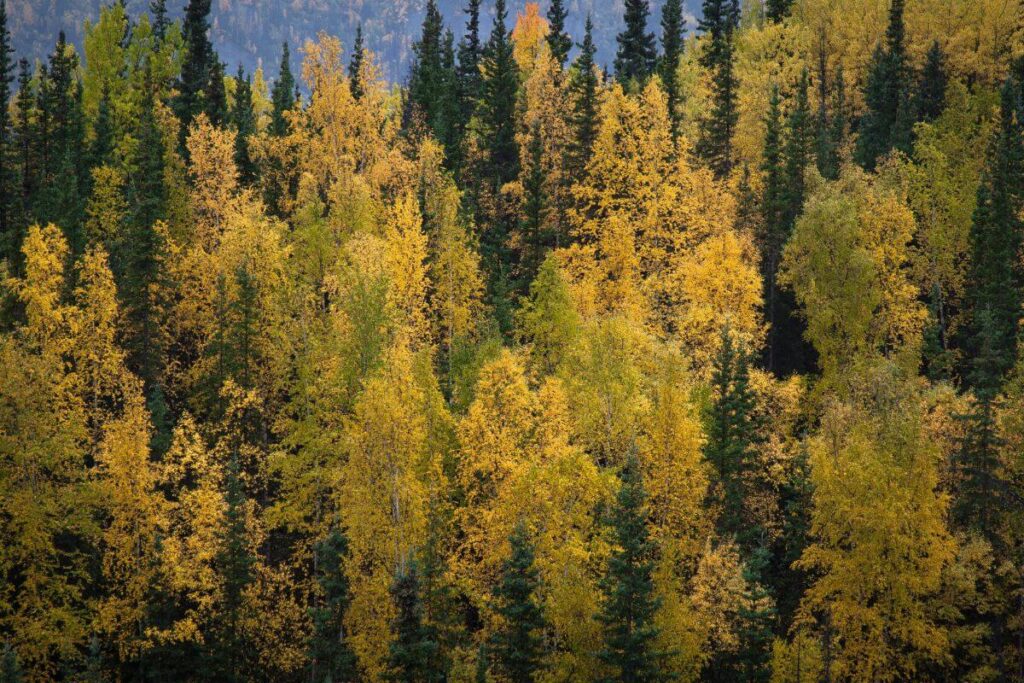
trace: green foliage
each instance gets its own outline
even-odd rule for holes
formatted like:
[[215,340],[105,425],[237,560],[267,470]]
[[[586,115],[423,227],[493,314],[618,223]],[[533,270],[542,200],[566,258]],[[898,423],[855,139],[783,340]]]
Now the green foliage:
[[289,44],[286,41],[283,45],[278,77],[275,81],[272,91],[272,109],[270,127],[271,134],[278,137],[282,137],[290,133],[290,124],[285,116],[285,112],[290,111],[295,103],[296,83],[291,71]]
[[337,683],[353,683],[359,679],[356,659],[345,637],[343,619],[351,599],[349,582],[344,571],[344,562],[348,554],[348,542],[343,532],[335,528],[318,545],[315,551],[316,579],[319,590],[316,603],[311,612],[313,630],[310,642],[310,680]]
[[423,610],[417,564],[413,560],[396,577],[391,593],[398,613],[391,627],[394,637],[390,647],[389,662],[391,680],[403,683],[428,683],[445,681],[446,673],[438,656],[439,646],[435,629],[423,621]]
[[355,39],[348,68],[349,82],[349,86],[353,96],[357,100],[361,99],[364,93],[362,81],[362,71],[365,54],[362,25],[361,23],[357,28]]
[[584,40],[580,45],[580,52],[573,65],[570,78],[570,88],[572,99],[571,121],[573,134],[571,142],[568,167],[571,177],[581,178],[591,157],[599,126],[598,107],[599,76],[596,70],[595,58],[596,48],[593,41],[593,22],[588,14],[585,26]]
[[256,116],[253,102],[251,77],[245,74],[243,68],[239,66],[235,81],[235,89],[233,106],[231,112],[231,120],[236,133],[235,148],[235,162],[238,169],[240,182],[247,185],[254,183],[257,175],[257,168],[250,151],[250,140],[256,133]]
[[657,55],[654,34],[646,32],[650,9],[648,0],[625,0],[624,29],[617,37],[618,48],[615,60],[615,68],[616,78],[625,85],[640,89],[654,71]]
[[598,617],[604,631],[604,648],[597,655],[615,674],[605,680],[638,683],[662,681],[668,678],[664,665],[665,654],[657,649],[658,630],[654,619],[661,603],[654,590],[655,545],[649,537],[646,497],[636,456],[630,454],[620,473],[620,486],[610,518],[613,548],[601,585],[603,599]]
[[734,71],[734,36],[739,20],[739,0],[704,0],[699,27],[705,33],[707,42],[700,57],[700,63],[712,76],[711,99],[710,110],[704,113],[695,152],[703,159],[719,178],[727,176],[731,173],[734,162],[732,144],[738,118],[737,103],[737,83]]
[[503,566],[501,582],[495,591],[496,611],[501,619],[501,625],[492,636],[489,651],[493,656],[496,668],[513,683],[531,683],[536,680],[541,667],[543,654],[542,637],[545,622],[541,607],[536,603],[536,594],[539,584],[538,572],[534,565],[534,552],[526,524],[520,520],[509,539],[511,554]]
[[678,71],[683,52],[683,36],[686,24],[681,0],[666,0],[662,10],[661,26],[662,30],[662,53],[659,59],[658,68],[668,103],[669,114],[673,124],[673,134],[677,135],[682,116],[681,107],[681,96]]
[[183,144],[189,126],[197,115],[204,111],[209,111],[210,105],[206,99],[210,91],[211,77],[215,65],[218,61],[208,37],[211,0],[189,0],[186,6],[183,24],[183,32],[185,44],[185,53],[180,77],[177,84],[178,94],[175,104],[176,112],[181,122],[181,140]]
[[565,22],[568,13],[563,0],[552,0],[546,15],[549,23],[549,31],[547,39],[552,55],[560,67],[565,67],[573,43],[571,38],[566,31]]

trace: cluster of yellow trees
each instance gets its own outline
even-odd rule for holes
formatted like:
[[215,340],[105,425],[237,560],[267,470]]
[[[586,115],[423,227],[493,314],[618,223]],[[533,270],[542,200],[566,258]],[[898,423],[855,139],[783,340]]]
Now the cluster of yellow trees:
[[[600,581],[612,549],[600,512],[614,501],[618,468],[635,453],[643,473],[657,561],[658,641],[679,680],[698,680],[714,656],[738,649],[743,615],[772,601],[750,577],[732,539],[716,536],[716,476],[704,453],[715,360],[727,340],[754,353],[765,341],[758,231],[744,192],[756,186],[770,85],[793,89],[803,67],[820,56],[858,75],[884,24],[886,3],[804,1],[786,22],[762,24],[751,14],[738,38],[739,108],[736,176],[720,180],[692,158],[690,140],[707,91],[691,44],[678,72],[687,93],[680,135],[674,139],[666,97],[656,77],[638,93],[603,84],[597,140],[582,177],[566,177],[564,159],[570,149],[566,77],[550,54],[536,7],[521,16],[513,38],[521,82],[523,160],[535,125],[546,131],[542,163],[551,225],[567,242],[547,255],[515,318],[515,344],[503,343],[490,320],[474,227],[437,141],[401,132],[401,100],[369,58],[362,66],[362,97],[353,97],[340,41],[324,34],[304,47],[303,76],[311,97],[289,114],[290,134],[250,138],[263,185],[245,187],[235,164],[235,133],[200,116],[187,131],[186,155],[179,154],[177,120],[159,103],[170,219],[153,229],[164,244],[142,318],[120,308],[105,245],[126,215],[120,179],[100,168],[86,213],[89,248],[74,262],[58,227],[33,226],[23,244],[24,274],[4,279],[5,305],[22,312],[24,323],[0,339],[0,577],[0,620],[31,681],[59,676],[54,661],[81,659],[91,637],[113,645],[123,662],[170,643],[200,643],[230,600],[237,603],[241,631],[264,670],[292,674],[306,666],[317,543],[338,527],[349,539],[344,568],[351,594],[343,631],[368,681],[384,678],[395,610],[390,591],[398,567],[425,552],[440,558],[436,583],[479,621],[468,643],[453,653],[452,680],[472,680],[479,644],[499,625],[492,600],[514,527],[525,519],[534,544],[547,623],[545,681],[601,678]],[[922,681],[952,667],[982,682],[1024,657],[1024,568],[981,536],[951,530],[950,493],[972,396],[918,376],[927,311],[922,295],[938,288],[949,301],[963,300],[967,231],[995,102],[990,90],[951,84],[947,114],[919,127],[915,161],[894,158],[872,174],[846,163],[836,182],[808,170],[808,202],[782,258],[781,281],[797,297],[822,376],[780,378],[751,369],[761,496],[746,503],[770,546],[791,530],[785,493],[802,484],[809,505],[805,548],[792,559],[808,590],[793,597],[794,627],[773,643],[772,680]],[[922,54],[933,35],[949,39],[952,74],[994,86],[1016,11],[1002,0],[920,2],[907,5],[913,55]],[[164,446],[154,445],[153,416],[120,342],[139,323],[164,363],[159,385],[181,415]],[[1024,380],[1011,382],[995,414],[1004,478],[1024,485]],[[229,524],[240,524],[254,565],[242,595],[232,595],[216,566]],[[992,526],[1005,549],[1024,544],[1024,514],[998,515]],[[179,607],[170,624],[152,618],[154,595]],[[515,208],[524,198],[522,180],[494,199]],[[1012,628],[991,647],[989,622]],[[453,628],[444,615],[427,614],[441,628]]]

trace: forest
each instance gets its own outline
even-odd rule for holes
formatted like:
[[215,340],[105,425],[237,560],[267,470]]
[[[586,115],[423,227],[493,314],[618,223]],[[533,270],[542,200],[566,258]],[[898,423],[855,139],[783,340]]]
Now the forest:
[[79,48],[60,31],[45,60],[19,55],[0,0],[0,682],[556,683],[578,681],[752,683],[1024,682],[1024,3],[1010,0],[704,0],[695,26],[679,0],[623,0],[612,63],[598,60],[592,19],[570,1],[469,0],[454,24],[429,0],[405,75],[388,80],[369,34],[345,45],[326,28],[310,41],[281,47],[277,66],[252,70],[224,63],[211,42],[211,0],[183,0],[183,14],[159,0],[138,12],[115,0],[81,26]]

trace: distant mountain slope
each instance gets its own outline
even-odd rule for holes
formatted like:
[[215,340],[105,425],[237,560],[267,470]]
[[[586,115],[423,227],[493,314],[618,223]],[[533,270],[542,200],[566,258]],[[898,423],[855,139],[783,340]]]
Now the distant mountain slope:
[[[405,76],[413,43],[418,36],[426,0],[214,0],[211,18],[213,40],[230,73],[239,62],[250,70],[262,62],[271,74],[275,73],[282,41],[288,41],[297,55],[297,47],[321,30],[340,36],[346,46],[350,45],[357,25],[362,22],[368,46],[377,53],[390,80],[401,80]],[[63,29],[71,42],[81,46],[83,21],[97,17],[101,5],[112,0],[7,0],[10,25],[18,56],[43,57],[52,49],[58,31]],[[624,0],[568,0],[570,30],[575,40],[581,39],[586,13],[591,12],[594,19],[599,63],[610,65],[615,55],[615,36],[620,28]],[[438,0],[438,5],[458,40],[464,29],[463,0]],[[484,0],[485,17],[481,24],[484,34],[489,33],[494,0]],[[652,0],[652,32],[659,33],[661,0]],[[131,15],[146,11],[148,0],[125,0]],[[509,0],[511,19],[525,4],[525,0]],[[186,0],[170,0],[169,6],[179,16]],[[690,0],[687,10],[696,10],[697,0]],[[549,0],[541,0],[542,11],[546,12]],[[694,28],[692,18],[688,28]]]

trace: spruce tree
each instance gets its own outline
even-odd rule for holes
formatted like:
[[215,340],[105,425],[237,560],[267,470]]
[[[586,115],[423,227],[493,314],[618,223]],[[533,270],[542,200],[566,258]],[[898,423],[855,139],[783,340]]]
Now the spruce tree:
[[1021,212],[1024,195],[1024,130],[1018,109],[1018,87],[1011,75],[1002,89],[999,127],[990,146],[986,167],[979,187],[970,235],[971,259],[968,290],[974,315],[969,346],[975,357],[983,351],[991,360],[985,373],[973,372],[969,378],[974,388],[994,395],[1016,358],[1018,326],[1020,321],[1024,280],[1020,258],[1024,229]]
[[807,70],[804,69],[798,82],[795,99],[787,120],[787,137],[784,150],[785,162],[784,200],[785,208],[783,216],[785,235],[783,239],[787,240],[802,210],[806,192],[804,177],[805,171],[812,158],[814,139],[814,129],[810,109],[808,96],[809,80]]
[[11,227],[3,236],[5,240],[2,253],[13,263],[20,262],[20,248],[25,227],[30,223],[30,201],[34,193],[38,180],[37,158],[35,154],[36,126],[35,106],[36,100],[33,92],[32,81],[28,60],[23,58],[19,62],[17,110],[12,132],[14,152],[16,156],[17,173],[19,180],[14,208],[16,215]]
[[257,170],[250,152],[250,138],[256,134],[256,117],[252,95],[251,79],[240,64],[236,76],[235,82],[236,86],[231,116],[232,123],[236,133],[235,148],[235,161],[238,169],[240,181],[244,184],[249,185],[255,183]]
[[311,680],[318,682],[353,683],[359,680],[356,658],[345,637],[344,616],[351,600],[349,582],[344,570],[344,562],[348,554],[348,540],[340,529],[332,529],[325,539],[318,544],[315,550],[315,577],[319,591],[315,606],[310,610],[313,629],[310,645]]
[[659,63],[659,71],[666,95],[673,128],[673,135],[677,135],[681,119],[680,102],[680,88],[678,80],[678,71],[679,63],[683,53],[683,34],[685,30],[685,20],[683,13],[682,0],[666,0],[662,13],[662,53]]
[[575,178],[582,178],[591,157],[598,130],[599,121],[598,100],[599,77],[596,71],[595,59],[596,49],[593,38],[593,23],[589,14],[586,20],[584,38],[580,46],[580,52],[573,66],[570,83],[572,98],[572,106],[571,119],[573,134],[570,145],[569,164],[569,176]]
[[16,176],[13,168],[14,158],[11,134],[12,122],[10,116],[11,94],[11,86],[14,80],[15,63],[12,58],[14,52],[11,42],[11,36],[7,26],[6,0],[0,0],[0,260],[8,254],[1,248],[13,239],[15,230],[14,225],[17,196]]
[[761,427],[756,416],[754,397],[750,384],[748,355],[742,348],[738,348],[731,332],[726,328],[722,333],[721,348],[714,361],[712,379],[714,395],[707,419],[707,440],[704,447],[705,460],[712,466],[712,494],[720,504],[721,516],[717,524],[721,536],[734,536],[741,549],[747,552],[757,546],[763,531],[750,519],[746,503],[758,479],[757,456]]
[[458,107],[457,128],[460,141],[464,137],[466,129],[477,107],[482,80],[479,68],[482,51],[480,39],[480,0],[470,0],[465,12],[467,16],[466,33],[458,44],[456,74]]
[[428,0],[422,27],[421,37],[413,46],[414,59],[410,71],[408,91],[408,103],[411,108],[413,118],[425,123],[438,139],[444,138],[446,122],[443,118],[442,100],[451,95],[443,91],[445,80],[443,61],[444,39],[444,27],[442,17],[434,0]]
[[290,53],[288,43],[284,42],[282,48],[282,54],[278,77],[275,82],[271,93],[272,105],[272,110],[269,130],[272,136],[283,137],[290,133],[290,125],[284,113],[290,111],[296,102],[294,95],[296,83],[291,71],[290,62]]
[[411,561],[406,569],[398,574],[392,588],[392,595],[398,613],[392,625],[393,638],[389,654],[389,679],[401,683],[431,683],[445,681],[446,674],[438,655],[439,647],[435,630],[429,625],[424,623],[418,571],[415,561]]
[[14,649],[10,644],[4,643],[2,657],[0,660],[0,683],[20,683],[24,680],[21,667]]
[[819,67],[820,96],[817,120],[817,140],[815,152],[817,168],[822,177],[829,180],[838,180],[841,164],[841,151],[845,143],[847,126],[844,76],[841,66],[837,69],[831,94],[825,85],[826,79],[824,56]]
[[215,60],[213,48],[208,37],[211,0],[188,0],[185,10],[183,26],[184,53],[181,71],[177,86],[178,94],[175,110],[181,123],[181,142],[183,143],[193,119],[206,108],[204,97],[210,87],[211,73]]
[[709,166],[719,179],[728,176],[733,167],[733,157],[732,142],[738,117],[737,102],[737,86],[734,70],[734,33],[739,21],[739,0],[704,0],[699,28],[707,34],[707,45],[701,57],[701,64],[712,76],[712,99],[710,111],[703,118],[695,151]]
[[114,139],[113,122],[111,118],[109,85],[104,83],[98,105],[96,118],[93,124],[93,139],[89,153],[90,165],[96,167],[107,163],[114,151]]
[[223,603],[218,618],[218,637],[213,657],[219,664],[223,680],[232,681],[250,680],[246,674],[249,649],[242,627],[245,592],[254,579],[255,558],[249,548],[247,524],[247,501],[243,491],[239,461],[236,452],[228,464],[226,480],[224,527],[221,532],[220,545],[216,558],[216,564],[223,586]]
[[912,141],[913,109],[910,92],[910,69],[905,51],[904,0],[892,0],[885,47],[879,46],[873,55],[864,89],[864,98],[867,109],[860,123],[860,131],[855,152],[855,159],[866,170],[873,171],[879,159],[895,149],[909,154]]
[[[513,54],[513,45],[510,33],[506,27],[507,14],[505,0],[497,0],[491,34],[484,48],[481,62],[483,77],[478,112],[481,124],[481,144],[485,157],[482,181],[489,196],[497,203],[502,187],[518,177],[520,168],[519,149],[516,137],[516,118],[519,78],[518,70]],[[503,331],[510,329],[510,312],[507,307],[512,267],[507,239],[516,218],[499,208],[483,216],[481,244],[481,255],[490,275],[490,300],[498,305]]]
[[560,67],[565,68],[572,45],[572,39],[566,31],[565,22],[568,13],[563,0],[552,0],[546,15],[549,23],[549,29],[547,40],[552,55]]
[[149,5],[153,34],[158,42],[162,42],[166,36],[166,33],[171,23],[167,13],[166,0],[152,0]]
[[743,599],[737,614],[737,634],[739,645],[735,658],[736,678],[726,679],[720,676],[718,680],[740,680],[750,683],[767,683],[771,678],[771,665],[772,645],[775,638],[774,627],[777,613],[771,593],[763,583],[763,570],[769,563],[768,551],[759,547],[744,565],[742,571],[745,585]]
[[917,90],[915,110],[919,119],[923,121],[932,121],[940,116],[945,106],[945,96],[948,79],[945,62],[945,57],[937,40],[932,45],[928,52]]
[[624,85],[643,86],[655,69],[657,55],[654,34],[647,31],[647,24],[650,10],[648,0],[625,0],[624,29],[617,37],[618,47],[614,65],[617,79]]
[[620,475],[621,481],[615,504],[610,514],[613,548],[601,585],[603,599],[597,619],[602,625],[604,636],[604,649],[598,653],[598,658],[616,673],[606,681],[641,683],[666,680],[663,671],[664,655],[655,648],[658,631],[654,620],[660,603],[655,593],[653,577],[655,565],[655,545],[649,538],[646,497],[636,456],[630,453]]
[[229,120],[229,113],[225,83],[225,73],[223,63],[218,59],[214,59],[210,69],[209,80],[204,93],[204,110],[212,124],[219,127],[227,124]]
[[543,656],[542,637],[545,622],[541,607],[536,603],[536,594],[539,583],[539,574],[534,565],[534,552],[525,523],[520,520],[510,537],[511,555],[503,566],[501,582],[495,592],[497,614],[501,617],[501,624],[492,637],[490,650],[493,654],[495,666],[511,683],[532,683],[540,670]]
[[781,22],[789,13],[793,0],[767,0],[765,9],[767,18],[771,21],[776,22]]
[[548,199],[546,195],[546,185],[543,164],[544,141],[539,123],[535,123],[531,128],[527,149],[527,170],[523,184],[524,200],[520,213],[519,228],[520,238],[523,245],[517,289],[524,293],[532,282],[548,250],[554,246],[553,240],[547,229]]
[[360,23],[357,27],[352,53],[348,67],[349,85],[352,96],[357,100],[361,99],[364,93],[362,81],[362,72],[364,57],[364,48],[362,23]]

